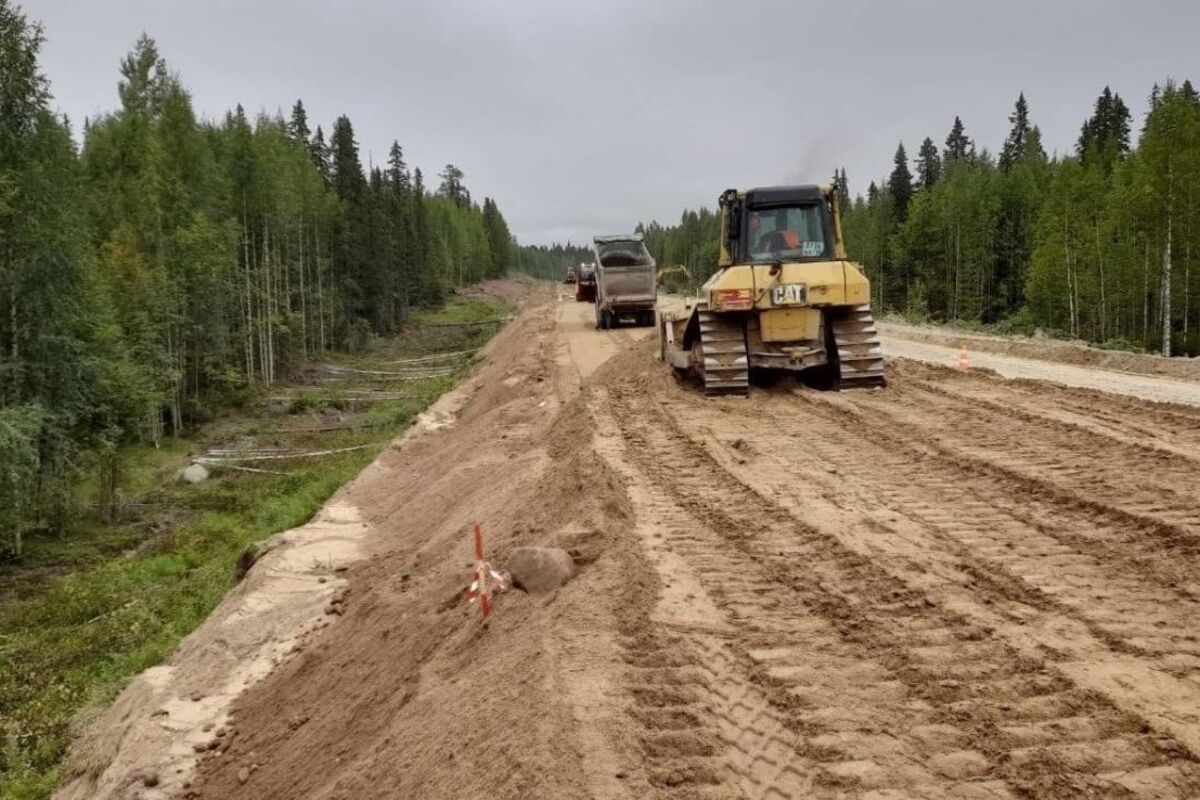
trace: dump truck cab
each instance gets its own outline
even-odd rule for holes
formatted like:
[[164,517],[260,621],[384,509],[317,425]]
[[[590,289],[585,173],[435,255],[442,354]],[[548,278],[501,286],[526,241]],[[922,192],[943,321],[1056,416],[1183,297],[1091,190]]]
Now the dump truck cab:
[[664,315],[660,327],[662,356],[678,369],[699,373],[709,394],[746,393],[751,370],[803,371],[820,367],[838,388],[883,385],[883,360],[869,305],[869,283],[859,266],[846,258],[837,194],[828,187],[801,185],[724,191],[719,198],[720,230],[718,270],[702,285],[697,300],[681,315]]

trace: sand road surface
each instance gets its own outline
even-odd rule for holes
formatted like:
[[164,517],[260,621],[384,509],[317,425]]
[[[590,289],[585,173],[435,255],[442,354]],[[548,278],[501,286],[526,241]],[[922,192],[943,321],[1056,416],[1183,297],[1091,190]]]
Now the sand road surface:
[[[303,635],[272,671],[233,700],[224,738],[168,790],[127,780],[107,796],[270,799],[448,798],[1195,798],[1200,788],[1200,408],[1139,397],[891,358],[887,389],[836,395],[783,383],[741,399],[706,399],[656,361],[647,329],[592,330],[590,308],[543,284],[498,337],[445,425],[395,445],[336,499],[357,509],[363,555],[346,573],[345,612]],[[471,564],[469,525],[481,520],[494,562],[520,544],[554,544],[571,550],[581,570],[556,594],[502,594],[488,624],[462,599]],[[130,771],[159,757],[153,748],[122,758]]]

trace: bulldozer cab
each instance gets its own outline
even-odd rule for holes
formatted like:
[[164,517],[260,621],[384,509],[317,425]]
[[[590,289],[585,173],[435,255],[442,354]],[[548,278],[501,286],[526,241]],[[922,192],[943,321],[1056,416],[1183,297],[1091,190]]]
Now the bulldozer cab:
[[741,264],[826,261],[845,258],[837,193],[828,187],[806,186],[792,186],[754,189],[743,192],[731,189],[721,194],[721,253],[719,266],[726,267]]

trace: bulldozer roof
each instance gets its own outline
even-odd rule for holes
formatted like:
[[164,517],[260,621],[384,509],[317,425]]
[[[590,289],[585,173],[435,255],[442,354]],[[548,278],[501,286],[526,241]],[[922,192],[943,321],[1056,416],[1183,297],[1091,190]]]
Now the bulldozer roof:
[[793,186],[760,187],[746,190],[746,205],[752,207],[791,205],[789,204],[819,202],[823,200],[822,188],[817,185],[795,185]]

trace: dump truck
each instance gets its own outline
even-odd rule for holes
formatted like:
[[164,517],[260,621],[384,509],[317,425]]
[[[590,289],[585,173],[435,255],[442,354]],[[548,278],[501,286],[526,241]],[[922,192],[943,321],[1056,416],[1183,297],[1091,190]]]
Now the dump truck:
[[654,326],[657,297],[656,262],[646,248],[641,233],[593,237],[596,271],[595,322],[597,330],[615,327],[621,320],[628,320],[637,325]]
[[829,187],[802,185],[724,191],[719,197],[720,221],[718,270],[700,287],[698,297],[681,312],[661,314],[658,325],[660,356],[679,372],[699,377],[707,395],[748,394],[751,372],[805,372],[825,388],[844,389],[884,386],[884,358],[870,307],[870,286],[861,267],[847,258],[843,239],[838,193]]
[[594,302],[596,295],[596,279],[594,265],[590,263],[581,263],[576,270],[576,302]]

